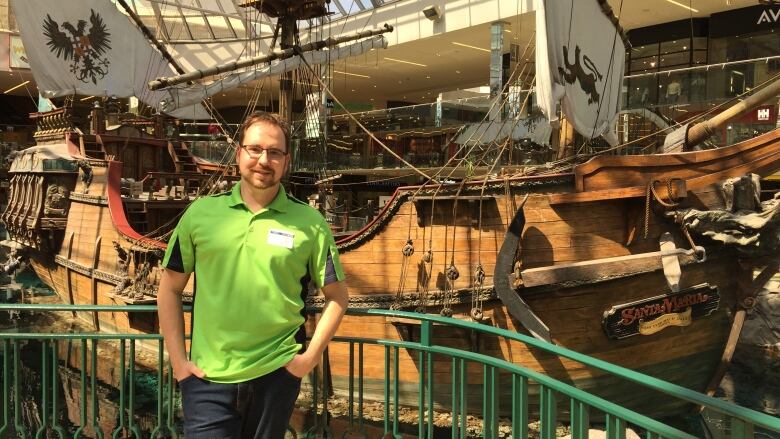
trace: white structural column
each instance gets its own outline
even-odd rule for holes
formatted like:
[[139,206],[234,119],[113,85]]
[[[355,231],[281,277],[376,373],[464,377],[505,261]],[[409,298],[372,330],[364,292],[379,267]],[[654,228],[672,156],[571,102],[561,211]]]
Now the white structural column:
[[[504,28],[506,23],[502,21],[496,21],[491,24],[490,51],[491,49],[490,62],[490,75],[489,79],[490,95],[491,100],[496,101],[501,100],[501,92],[503,84],[503,38]],[[490,121],[500,121],[502,112],[502,107],[496,103],[492,108],[490,116]]]
[[491,29],[490,48],[491,52],[490,59],[490,97],[494,98],[499,95],[503,84],[503,65],[502,61],[503,49],[503,33],[506,22],[498,21],[491,24]]

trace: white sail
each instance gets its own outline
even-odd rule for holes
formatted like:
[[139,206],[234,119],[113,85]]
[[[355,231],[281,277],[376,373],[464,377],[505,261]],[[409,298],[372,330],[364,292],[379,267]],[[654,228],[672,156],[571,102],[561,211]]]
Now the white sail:
[[597,0],[536,0],[536,94],[539,107],[551,122],[557,121],[556,107],[559,100],[564,114],[578,132],[589,139],[606,133],[619,107],[625,59],[625,49],[620,32],[605,13]]
[[[243,83],[270,76],[274,76],[303,67],[303,63],[298,55],[290,58],[273,62],[268,65],[241,72],[230,74],[220,80],[207,84],[199,84],[181,87],[177,87],[166,89],[170,96],[163,100],[163,111],[170,111],[199,102],[208,97],[234,88]],[[387,48],[387,40],[382,36],[374,36],[374,37],[344,46],[328,50],[308,52],[303,55],[309,65],[322,64],[362,54],[372,49]]]
[[[105,0],[81,0],[71,6],[59,0],[13,0],[11,4],[20,28],[20,32],[36,82],[42,96],[49,98],[73,94],[124,97],[135,96],[144,103],[159,110],[166,93],[149,91],[146,86],[148,80],[161,76],[169,76],[175,74],[171,67],[144,37],[139,29],[110,2]],[[192,108],[183,108],[178,113],[189,118],[206,119],[210,117],[200,104]]]

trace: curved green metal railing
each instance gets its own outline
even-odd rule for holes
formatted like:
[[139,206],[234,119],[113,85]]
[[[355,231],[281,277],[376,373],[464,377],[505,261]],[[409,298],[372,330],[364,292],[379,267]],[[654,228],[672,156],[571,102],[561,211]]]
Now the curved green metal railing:
[[[780,433],[780,419],[701,394],[673,384],[505,329],[435,315],[383,310],[349,310],[350,315],[379,316],[420,322],[419,341],[336,337],[331,344],[343,343],[348,345],[349,374],[347,388],[337,390],[348,402],[343,436],[355,434],[365,437],[405,436],[433,437],[435,412],[434,389],[441,385],[434,380],[434,359],[450,359],[449,429],[453,438],[474,436],[498,438],[501,426],[511,428],[511,438],[528,438],[530,421],[539,421],[539,437],[546,439],[555,438],[559,420],[569,424],[572,438],[587,438],[593,413],[605,419],[607,438],[624,439],[628,426],[643,432],[645,438],[696,438],[687,433],[540,373],[498,358],[433,343],[435,328],[458,328],[521,342],[547,353],[567,358],[682,401],[707,408],[728,420],[729,438],[752,438],[756,428]],[[102,384],[97,379],[99,345],[108,341],[117,344],[119,377],[117,388],[118,415],[112,430],[104,435],[114,437],[179,437],[176,415],[176,390],[170,365],[165,361],[163,340],[158,334],[52,333],[2,332],[2,420],[0,436],[37,437],[103,437],[98,391]],[[22,418],[20,374],[22,345],[30,341],[41,342],[41,389],[37,431],[27,431]],[[156,396],[153,427],[145,430],[135,421],[138,407],[136,376],[140,367],[136,365],[138,343],[152,344],[156,351]],[[334,394],[327,379],[329,367],[327,351],[320,372],[309,375],[311,425],[304,425],[303,437],[332,437],[331,416],[327,407]],[[364,412],[364,350],[366,346],[384,349],[383,420],[367,419]],[[80,388],[78,420],[64,421],[60,405],[58,365],[64,363],[59,356],[63,343],[79,348],[80,358],[76,361]],[[76,312],[156,312],[156,305],[116,306],[86,305],[0,305],[0,311],[25,312],[59,311]],[[419,377],[417,407],[408,407],[399,402],[399,358],[402,350],[417,356]],[[482,368],[481,407],[469,406],[467,372],[472,367]],[[512,394],[509,407],[500,408],[499,393],[507,377],[511,377]],[[417,432],[399,419],[400,410],[416,412]],[[531,386],[539,387],[538,416],[529,409]],[[560,403],[568,399],[568,419],[558,419]],[[468,424],[469,416],[482,420],[478,429]],[[501,420],[501,412],[510,414]]]

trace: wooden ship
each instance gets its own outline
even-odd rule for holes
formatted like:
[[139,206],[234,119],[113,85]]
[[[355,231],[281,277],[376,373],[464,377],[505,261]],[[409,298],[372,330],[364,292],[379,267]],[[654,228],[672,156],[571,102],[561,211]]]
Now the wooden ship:
[[[750,295],[748,273],[736,269],[740,261],[737,251],[691,233],[670,214],[689,208],[704,210],[723,209],[728,203],[719,185],[727,179],[753,173],[766,176],[780,168],[780,129],[743,142],[717,149],[638,156],[602,156],[556,174],[491,176],[458,183],[434,183],[398,189],[372,223],[337,242],[350,289],[350,307],[439,313],[520,332],[699,391],[713,390],[730,343],[735,342]],[[154,302],[166,238],[181,212],[197,196],[230,183],[225,171],[207,173],[200,169],[185,144],[156,136],[129,136],[103,130],[101,108],[94,108],[90,135],[72,130],[66,110],[30,115],[39,123],[38,145],[21,153],[11,166],[10,201],[2,217],[16,252],[23,253],[39,277],[68,304],[124,305]],[[522,344],[493,338],[475,338],[462,331],[436,328],[434,342],[482,352],[546,374],[629,407],[654,415],[676,413],[680,408],[571,361],[541,354]],[[372,336],[398,340],[419,338],[419,327],[413,322],[382,317],[346,316],[336,336]],[[99,330],[126,333],[158,332],[156,315],[117,312],[81,314]],[[364,371],[366,397],[381,400],[384,390],[383,349],[367,347]],[[420,368],[415,355],[400,353],[401,402],[416,405]],[[346,392],[349,373],[348,346],[335,343],[328,350],[331,378],[337,392]],[[438,407],[450,405],[449,385],[438,385],[433,398]],[[684,136],[690,146],[703,139],[707,124],[700,124]],[[437,384],[449,381],[449,361],[434,365]],[[779,92],[779,81],[754,96],[756,102]],[[481,384],[482,373],[470,369],[468,383]],[[470,386],[470,401],[480,400],[480,386]],[[315,307],[322,298],[313,293],[307,303]],[[741,102],[738,112],[756,103]],[[184,294],[193,294],[193,279]]]
[[[739,305],[749,297],[734,274],[738,261],[734,251],[687,234],[686,230],[662,214],[665,206],[719,209],[725,205],[718,183],[748,173],[767,174],[780,167],[780,129],[721,149],[642,156],[599,157],[574,168],[570,173],[400,188],[371,224],[337,243],[349,282],[352,307],[414,310],[452,315],[535,335],[586,354],[701,391],[714,379]],[[214,183],[212,176],[199,172],[186,159],[186,147],[163,140],[62,132],[39,137],[39,144],[16,158],[11,168],[11,198],[2,218],[12,241],[22,246],[32,268],[66,303],[113,305],[154,302],[164,241],[141,232],[154,231],[163,237],[194,194],[191,189]],[[617,400],[626,395],[647,402],[628,391],[631,385],[605,385],[599,374],[572,362],[540,355],[521,344],[492,339],[474,340],[456,330],[448,334],[437,331],[437,342],[487,353],[542,372]],[[608,320],[609,312],[656,302],[659,298],[689,303],[694,313],[685,326],[673,326],[648,334]],[[376,317],[346,317],[337,335],[356,336],[368,333],[394,340],[420,336],[414,323]],[[90,313],[82,315],[101,331],[155,332],[159,326],[150,314]],[[335,343],[328,352],[335,387],[346,388],[348,348]],[[408,403],[415,401],[418,373],[415,356],[403,354],[400,371]],[[378,397],[383,392],[382,361],[366,361],[366,391]],[[661,261],[670,257],[679,262],[681,276],[670,286]],[[169,179],[184,184],[166,185],[156,191],[151,181]],[[478,383],[482,375],[474,370],[469,380]],[[444,364],[436,372],[448,377]],[[436,395],[443,405],[447,395]]]

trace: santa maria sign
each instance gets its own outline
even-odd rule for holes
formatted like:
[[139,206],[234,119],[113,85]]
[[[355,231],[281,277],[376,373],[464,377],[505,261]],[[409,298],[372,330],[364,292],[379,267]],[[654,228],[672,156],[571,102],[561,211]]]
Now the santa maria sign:
[[717,287],[706,284],[701,284],[678,292],[653,297],[629,303],[614,306],[609,310],[604,312],[602,323],[607,336],[614,339],[621,339],[636,335],[650,335],[670,326],[689,326],[695,319],[708,316],[719,307],[720,298]]

